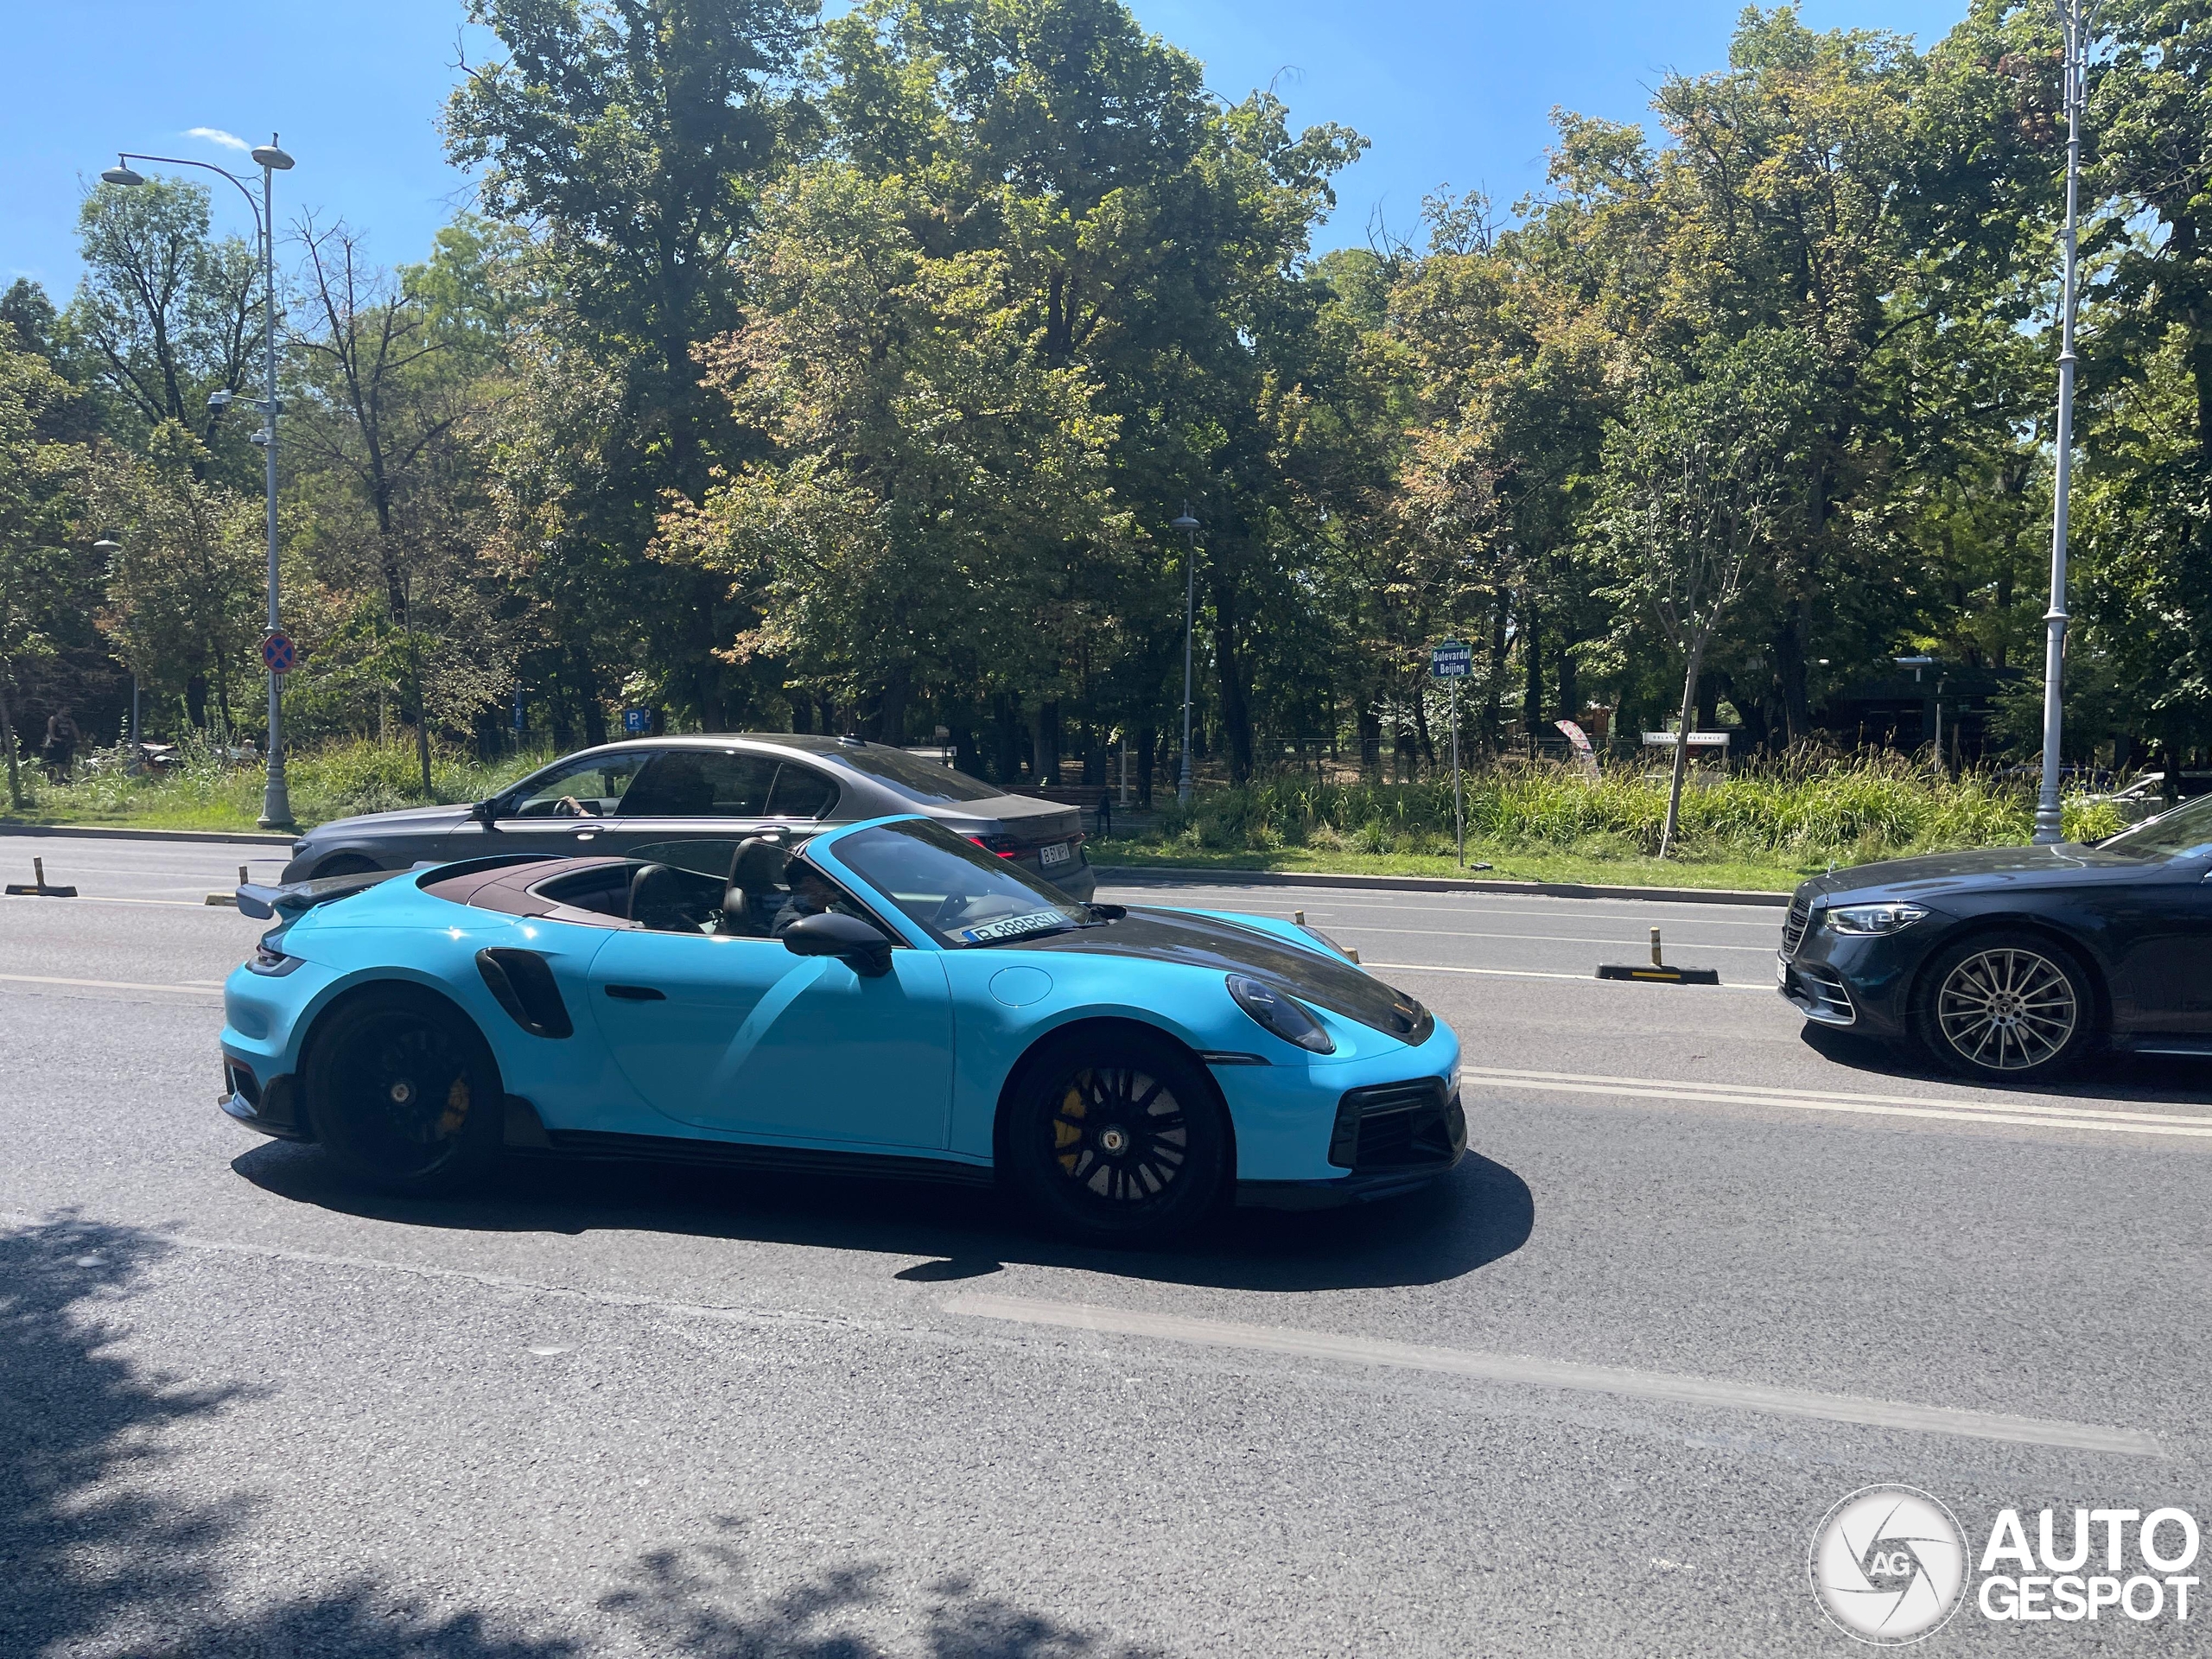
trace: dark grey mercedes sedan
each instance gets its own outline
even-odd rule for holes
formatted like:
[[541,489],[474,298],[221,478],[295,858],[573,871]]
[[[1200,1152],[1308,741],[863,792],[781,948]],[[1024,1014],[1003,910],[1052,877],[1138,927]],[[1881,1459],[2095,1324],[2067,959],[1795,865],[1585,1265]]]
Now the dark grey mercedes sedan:
[[659,842],[780,834],[796,846],[821,829],[887,816],[922,814],[1047,880],[1074,899],[1089,900],[1096,888],[1077,807],[1015,795],[905,750],[847,737],[786,734],[734,734],[651,738],[611,744],[567,756],[487,799],[472,804],[414,808],[332,821],[297,841],[283,881],[512,853],[630,855]]
[[1777,975],[1782,994],[1815,1024],[1918,1043],[1951,1068],[1983,1079],[2025,1084],[2060,1074],[2100,1050],[2212,1057],[2212,798],[2200,798],[2094,843],[1978,849],[1837,870],[1799,887],[1786,917]]

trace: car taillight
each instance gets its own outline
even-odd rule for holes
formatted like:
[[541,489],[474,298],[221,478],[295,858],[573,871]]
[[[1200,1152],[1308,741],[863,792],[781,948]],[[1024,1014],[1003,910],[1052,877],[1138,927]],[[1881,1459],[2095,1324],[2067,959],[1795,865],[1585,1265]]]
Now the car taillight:
[[1009,835],[999,834],[988,836],[970,836],[967,837],[972,843],[1002,858],[1016,857],[1020,850],[1020,844],[1016,838]]

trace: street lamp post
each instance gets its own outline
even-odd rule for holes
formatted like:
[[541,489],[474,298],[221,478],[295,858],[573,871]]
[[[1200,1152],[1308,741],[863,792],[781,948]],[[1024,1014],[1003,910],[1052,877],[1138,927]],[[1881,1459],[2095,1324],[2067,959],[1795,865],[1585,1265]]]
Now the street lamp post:
[[2063,649],[2068,618],[2066,599],[2074,391],[2075,370],[2075,334],[2077,289],[2078,180],[2082,115],[2085,99],[2087,52],[2101,0],[2056,0],[2063,36],[2063,95],[2068,123],[2065,222],[2063,240],[2062,334],[2056,434],[2053,533],[2047,628],[2041,779],[2031,841],[2040,845],[2063,841],[2060,788]]
[[[219,174],[241,190],[256,220],[264,278],[264,397],[257,405],[264,417],[262,428],[250,438],[264,451],[266,516],[266,629],[271,635],[279,629],[279,552],[277,509],[277,415],[276,320],[273,247],[273,175],[295,166],[294,158],[277,146],[274,133],[270,144],[252,149],[250,157],[262,170],[262,193],[258,202],[246,181],[227,169],[206,162],[129,152],[119,153],[118,166],[102,172],[102,181],[128,188],[143,184],[145,179],[129,164],[135,160],[198,168]],[[289,827],[292,823],[281,733],[281,676],[272,671],[268,677],[268,731],[264,798],[259,822],[263,828]],[[219,390],[209,397],[209,407],[219,412],[235,399],[230,390]]]
[[1182,737],[1177,799],[1179,805],[1188,806],[1192,798],[1192,761],[1191,758],[1195,575],[1195,536],[1200,524],[1191,513],[1187,499],[1179,518],[1170,526],[1185,531],[1186,537],[1186,618],[1182,714]]

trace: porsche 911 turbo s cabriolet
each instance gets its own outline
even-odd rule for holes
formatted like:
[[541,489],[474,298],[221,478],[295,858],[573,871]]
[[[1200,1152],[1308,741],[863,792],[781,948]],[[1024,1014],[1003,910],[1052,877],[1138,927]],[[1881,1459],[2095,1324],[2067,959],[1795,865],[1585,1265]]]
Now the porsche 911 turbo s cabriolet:
[[1300,1208],[1386,1196],[1422,1185],[1455,1166],[1465,1149],[1456,1036],[1411,997],[1376,979],[1319,933],[1273,918],[1084,903],[928,818],[901,817],[824,831],[794,854],[779,841],[675,842],[625,856],[502,857],[238,890],[241,909],[277,921],[226,985],[224,1110],[267,1135],[315,1141],[353,1178],[405,1192],[447,1191],[480,1173],[504,1152],[662,1156],[1001,1182],[1058,1230],[1093,1240],[1155,1240],[1189,1228],[1222,1200]]

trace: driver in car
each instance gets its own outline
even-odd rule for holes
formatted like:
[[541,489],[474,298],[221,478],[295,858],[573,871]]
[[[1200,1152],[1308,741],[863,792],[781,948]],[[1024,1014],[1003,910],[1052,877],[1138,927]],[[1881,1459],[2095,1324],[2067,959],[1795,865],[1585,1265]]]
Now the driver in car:
[[772,927],[772,937],[780,938],[790,926],[806,917],[826,913],[835,908],[842,894],[821,873],[795,860],[788,869],[786,879],[791,884],[791,897]]

